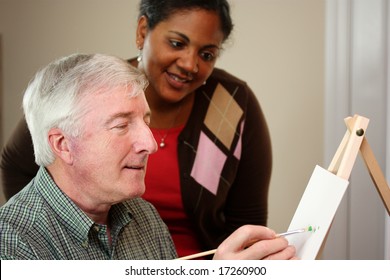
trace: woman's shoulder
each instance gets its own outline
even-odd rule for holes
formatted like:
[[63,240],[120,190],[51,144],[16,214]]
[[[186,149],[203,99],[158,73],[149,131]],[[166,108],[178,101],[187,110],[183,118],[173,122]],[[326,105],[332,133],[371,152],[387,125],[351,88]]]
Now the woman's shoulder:
[[227,83],[230,84],[238,84],[247,87],[247,82],[243,80],[235,75],[223,69],[215,67],[213,71],[209,78],[210,79],[223,84]]
[[248,101],[249,100],[255,100],[256,98],[254,93],[250,87],[247,82],[233,74],[223,69],[219,68],[214,68],[213,72],[208,79],[205,88],[214,91],[217,86],[220,85],[228,92],[231,94],[234,94],[236,99],[240,97],[240,99]]

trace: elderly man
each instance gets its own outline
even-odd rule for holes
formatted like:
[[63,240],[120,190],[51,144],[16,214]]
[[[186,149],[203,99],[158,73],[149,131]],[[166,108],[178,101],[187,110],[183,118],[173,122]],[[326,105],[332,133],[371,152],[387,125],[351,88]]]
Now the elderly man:
[[[153,206],[140,198],[145,189],[144,179],[148,155],[156,151],[157,146],[149,128],[150,112],[144,93],[147,82],[142,74],[123,60],[115,57],[97,54],[93,55],[75,54],[53,62],[37,73],[25,92],[23,106],[27,123],[32,137],[36,162],[40,168],[35,178],[20,192],[8,201],[0,210],[0,259],[172,259],[178,257],[168,231]],[[295,250],[282,238],[276,238],[272,230],[259,226],[244,226],[232,234],[218,249],[213,258],[249,259],[276,258],[286,259],[294,258]]]

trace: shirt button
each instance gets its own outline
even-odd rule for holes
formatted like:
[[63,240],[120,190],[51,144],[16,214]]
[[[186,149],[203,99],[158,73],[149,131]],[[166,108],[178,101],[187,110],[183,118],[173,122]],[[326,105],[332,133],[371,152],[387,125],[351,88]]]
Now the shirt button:
[[99,232],[100,229],[98,225],[95,225],[93,228],[95,232]]

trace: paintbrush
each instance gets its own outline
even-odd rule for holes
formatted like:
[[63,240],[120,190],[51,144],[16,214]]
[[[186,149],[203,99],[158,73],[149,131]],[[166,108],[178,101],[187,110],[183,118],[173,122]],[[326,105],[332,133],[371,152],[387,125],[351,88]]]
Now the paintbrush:
[[281,237],[290,235],[299,233],[308,232],[314,232],[315,230],[315,228],[311,226],[307,226],[309,227],[298,229],[292,230],[282,233],[276,234],[276,237]]
[[[276,234],[276,238],[300,233],[309,232],[314,232],[315,230],[315,228],[311,226],[308,226],[308,227],[292,230],[285,232]],[[206,251],[190,255],[178,258],[177,260],[189,260],[198,258],[209,255],[214,254],[217,250],[218,249],[214,249],[212,250]]]

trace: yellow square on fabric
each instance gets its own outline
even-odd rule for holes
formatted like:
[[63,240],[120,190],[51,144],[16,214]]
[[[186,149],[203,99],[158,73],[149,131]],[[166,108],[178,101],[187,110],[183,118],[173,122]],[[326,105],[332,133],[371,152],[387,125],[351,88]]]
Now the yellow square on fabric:
[[230,149],[236,130],[238,123],[242,116],[243,112],[241,108],[237,103],[229,92],[219,83],[216,88],[206,115],[205,124],[218,139],[229,149]]

